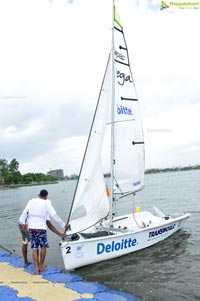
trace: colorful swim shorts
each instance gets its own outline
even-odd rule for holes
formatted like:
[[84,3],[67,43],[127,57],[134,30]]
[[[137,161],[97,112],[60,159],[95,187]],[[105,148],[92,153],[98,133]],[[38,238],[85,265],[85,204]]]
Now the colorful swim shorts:
[[45,247],[47,248],[49,247],[47,239],[47,231],[43,229],[29,229],[29,234],[31,243],[31,247],[32,249],[36,249]]

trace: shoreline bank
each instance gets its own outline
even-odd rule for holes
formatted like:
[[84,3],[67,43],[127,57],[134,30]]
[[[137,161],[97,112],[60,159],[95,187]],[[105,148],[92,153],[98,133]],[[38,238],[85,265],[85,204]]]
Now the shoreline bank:
[[34,186],[43,185],[47,185],[56,184],[59,182],[57,181],[54,181],[50,182],[40,182],[36,183],[24,184],[18,184],[4,185],[0,185],[0,189],[9,189],[23,187]]

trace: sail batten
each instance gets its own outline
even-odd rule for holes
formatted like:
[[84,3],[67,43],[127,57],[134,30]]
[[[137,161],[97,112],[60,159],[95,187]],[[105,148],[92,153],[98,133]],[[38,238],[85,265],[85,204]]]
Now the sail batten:
[[121,96],[121,100],[130,101],[138,101],[138,99],[136,98],[125,98]]
[[121,49],[127,51],[127,47],[122,47],[120,44],[119,49]]
[[131,66],[129,64],[119,61],[115,59],[115,63],[116,61],[117,63],[122,64],[128,67]]
[[132,141],[133,146],[134,145],[139,144],[144,144],[144,141],[138,142]]
[[118,28],[119,27],[114,26],[114,29],[122,33],[123,33],[123,30]]

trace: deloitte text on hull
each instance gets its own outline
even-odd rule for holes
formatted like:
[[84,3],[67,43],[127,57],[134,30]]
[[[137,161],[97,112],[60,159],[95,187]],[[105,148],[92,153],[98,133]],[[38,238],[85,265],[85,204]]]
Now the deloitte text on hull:
[[108,244],[100,243],[97,244],[97,255],[103,254],[105,252],[107,253],[114,252],[125,249],[135,247],[136,245],[137,240],[135,239],[130,238],[128,239],[122,239],[121,242],[117,242],[113,241],[112,242]]

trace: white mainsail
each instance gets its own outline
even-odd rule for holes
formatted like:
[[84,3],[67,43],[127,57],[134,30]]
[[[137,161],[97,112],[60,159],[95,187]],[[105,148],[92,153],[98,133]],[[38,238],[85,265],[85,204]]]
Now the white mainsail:
[[114,55],[115,77],[115,93],[114,116],[114,155],[113,159],[114,163],[114,177],[113,186],[114,193],[126,194],[140,190],[144,185],[144,142],[142,126],[139,109],[138,99],[137,96],[131,71],[127,47],[122,26],[117,13],[116,8],[114,8]]

